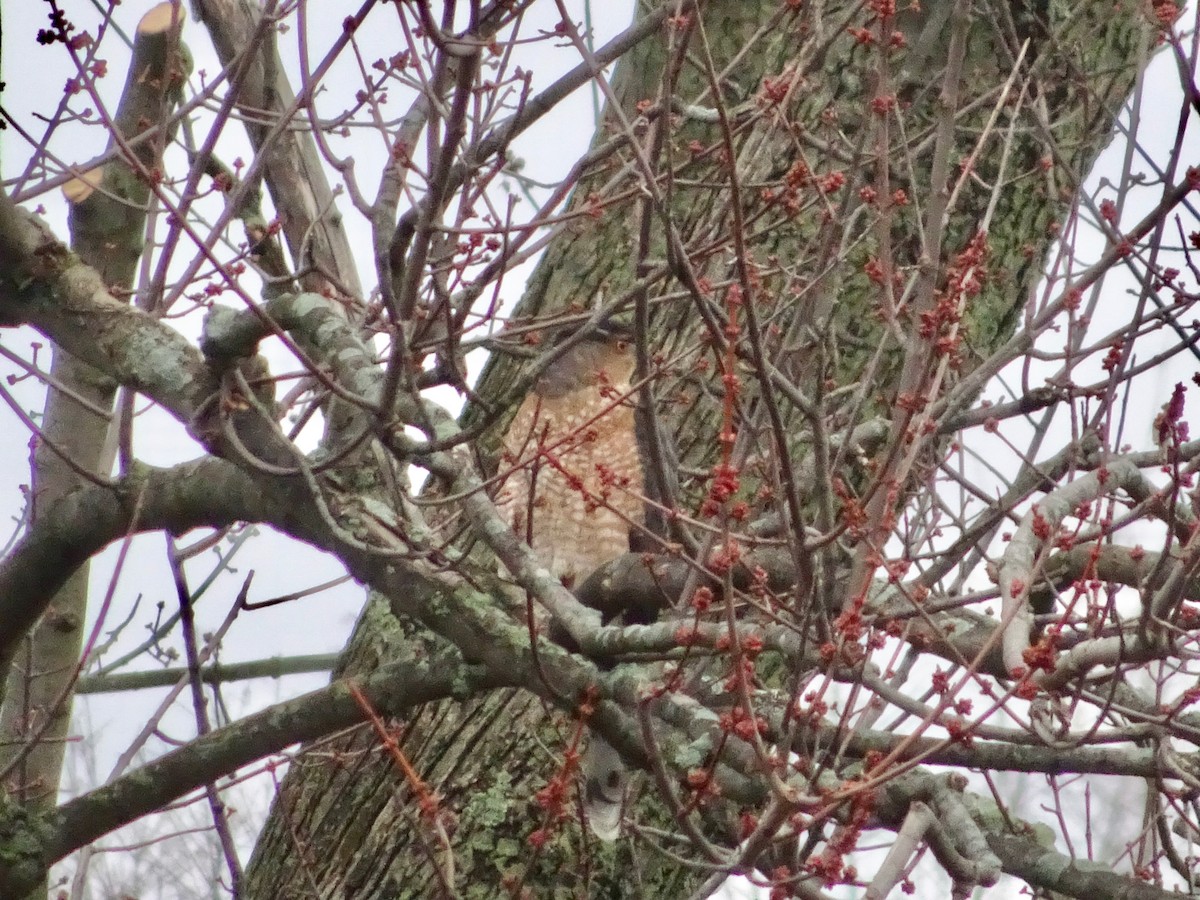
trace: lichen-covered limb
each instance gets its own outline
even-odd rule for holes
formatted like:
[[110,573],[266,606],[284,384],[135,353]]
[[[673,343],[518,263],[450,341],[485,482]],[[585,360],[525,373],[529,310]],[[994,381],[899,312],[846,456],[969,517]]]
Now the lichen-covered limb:
[[179,534],[198,527],[219,527],[239,521],[265,521],[269,516],[270,504],[257,485],[229,462],[208,458],[164,470],[139,467],[111,486],[94,485],[75,490],[38,516],[0,564],[0,665],[10,661],[25,634],[41,615],[59,587],[69,578],[76,568],[109,543],[131,533],[158,530]]
[[[283,750],[296,742],[313,739],[362,722],[363,714],[343,680],[324,688],[273,706],[199,738],[114,781],[63,804],[42,823],[38,842],[44,841],[39,855],[43,866],[243,766]],[[431,654],[421,651],[390,663],[357,684],[376,710],[398,716],[415,705],[437,699],[492,689],[505,683],[502,678],[484,668],[466,663],[453,650]],[[0,861],[0,892],[5,896],[23,896],[41,874],[31,865],[13,868]]]
[[877,869],[875,875],[863,896],[863,900],[883,900],[897,887],[912,857],[918,850],[926,835],[936,822],[936,816],[929,805],[920,801],[913,801],[896,835],[896,839],[884,860]]
[[200,347],[205,356],[217,363],[253,355],[260,341],[272,335],[294,338],[300,346],[292,345],[292,349],[315,377],[321,378],[321,365],[326,365],[333,371],[330,379],[322,379],[326,385],[343,399],[370,410],[378,402],[382,376],[374,354],[342,314],[326,297],[313,293],[279,295],[254,308],[239,310],[213,305],[206,318]]
[[[1033,625],[1033,615],[1028,596],[1036,581],[1041,579],[1047,557],[1057,538],[1062,521],[1077,511],[1082,505],[1121,490],[1135,497],[1149,497],[1154,495],[1153,487],[1132,459],[1116,457],[1094,471],[1084,474],[1043,496],[1022,519],[1020,525],[1005,549],[998,571],[998,581],[1002,600],[1001,635],[1004,664],[1009,675],[1020,675],[1030,669],[1025,657]],[[1073,650],[1073,659],[1087,668],[1104,662],[1115,663],[1122,652],[1130,652],[1129,641],[1114,641],[1102,646],[1098,643],[1086,650],[1078,647]],[[1083,670],[1077,666],[1070,667],[1073,675]],[[1185,581],[1177,585],[1181,591]]]
[[[195,5],[197,18],[207,29],[222,64],[238,71],[249,54],[249,58],[238,82],[238,103],[248,114],[247,133],[257,157],[262,159],[263,175],[294,261],[305,268],[301,281],[304,290],[344,292],[359,298],[362,292],[354,256],[341,214],[336,209],[333,191],[312,135],[303,128],[292,127],[304,112],[289,82],[273,38],[276,22],[264,20],[262,7],[250,0],[202,0]],[[271,126],[259,125],[264,113]]]
[[[71,248],[87,262],[97,268],[107,285],[130,288],[142,254],[146,215],[151,194],[152,172],[160,164],[162,152],[175,131],[169,115],[182,99],[181,88],[191,69],[191,57],[181,39],[185,8],[167,1],[152,7],[138,23],[125,84],[114,117],[109,147],[117,151],[116,157],[68,182],[62,190],[70,205]],[[143,132],[159,128],[164,129],[149,141],[136,140]]]
[[[294,674],[330,673],[338,662],[338,654],[297,654],[275,656],[232,663],[215,663],[203,666],[198,673],[201,682],[207,685],[228,685],[239,681],[264,678],[277,679]],[[149,688],[172,687],[191,675],[185,667],[169,667],[161,670],[121,672],[81,676],[76,683],[76,694],[100,694],[142,691]]]
[[1122,900],[1169,900],[1180,897],[1178,893],[1115,871],[1112,867],[1065,855],[1030,837],[1008,833],[997,829],[987,831],[986,837],[989,849],[999,858],[1005,872],[1037,888],[1085,900],[1096,898],[1118,898]]
[[191,424],[219,387],[200,354],[185,338],[167,325],[114,299],[101,277],[66,248],[32,215],[21,210],[4,194],[0,193],[0,326],[31,325],[63,349],[117,381],[153,399],[178,420]]

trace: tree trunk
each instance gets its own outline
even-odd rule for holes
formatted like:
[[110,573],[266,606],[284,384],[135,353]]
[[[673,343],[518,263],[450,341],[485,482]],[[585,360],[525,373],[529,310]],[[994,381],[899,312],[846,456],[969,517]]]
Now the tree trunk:
[[[0,719],[0,770],[9,771],[4,788],[19,802],[35,810],[51,810],[56,806],[87,615],[89,564],[82,565],[60,589],[9,672]],[[111,413],[117,385],[102,373],[55,347],[51,371],[54,387],[49,388],[42,418],[42,436],[34,452],[28,514],[32,521],[93,476],[106,479],[112,470],[115,433]],[[71,247],[81,260],[94,267],[114,292],[129,293],[142,255],[147,210],[151,195],[148,180],[119,159],[68,183],[64,191],[71,206]],[[190,58],[180,42],[182,10],[166,2],[151,9],[139,22],[130,70],[112,128],[124,141],[132,140],[153,126],[164,129],[157,138],[142,142],[133,153],[138,165],[149,170],[157,167],[171,131],[167,122],[180,96],[180,86],[190,70]]]
[[[701,5],[703,30],[675,21],[624,58],[614,80],[621,108],[638,128],[659,128],[655,110],[666,81],[673,104],[662,152],[651,157],[662,206],[643,201],[639,164],[627,145],[596,162],[575,192],[575,208],[602,204],[603,214],[563,228],[544,256],[518,311],[527,320],[629,294],[647,298],[652,350],[666,360],[653,388],[659,414],[673,434],[684,472],[709,469],[717,457],[722,407],[719,380],[694,352],[704,310],[724,322],[730,286],[751,282],[767,355],[819,409],[819,421],[839,435],[874,415],[889,418],[897,441],[909,422],[900,412],[913,358],[901,336],[934,301],[978,230],[986,230],[987,276],[963,314],[967,341],[954,365],[960,389],[978,393],[968,375],[1010,337],[1080,181],[1105,143],[1154,36],[1147,14],[1138,4],[1087,2],[1069,6],[926,3],[896,20],[909,48],[886,68],[866,35],[875,20],[854,5],[715,0]],[[560,764],[575,724],[520,692],[427,707],[401,725],[403,752],[454,814],[455,888],[461,896],[684,897],[708,876],[630,840],[599,846],[584,829],[558,830],[539,848],[528,839],[544,823],[534,796]],[[372,734],[361,732],[303,753],[289,771],[247,873],[247,898],[387,898],[440,896],[431,837],[416,812],[411,790]],[[816,426],[797,403],[780,404],[744,383],[737,454],[770,444],[772,403],[779,407],[786,443],[750,466],[769,478],[771,458],[804,459]],[[371,600],[347,652],[346,672],[368,671],[387,656],[390,637],[407,629],[377,596]],[[854,590],[832,564],[793,601],[843,605]],[[500,397],[516,378],[520,363],[497,355],[477,387],[482,398]],[[853,487],[864,479],[858,453],[846,453],[834,477]],[[639,821],[669,828],[667,812],[650,798],[635,813]],[[707,485],[684,478],[679,507],[694,510]],[[915,284],[909,312],[890,318],[894,298]],[[599,148],[617,132],[611,107],[594,145]],[[801,503],[803,518],[829,526],[828,512]],[[686,62],[670,77],[674,46],[686,39]],[[731,144],[738,195],[721,163]],[[719,103],[728,117],[728,136],[712,112]],[[962,60],[955,62],[954,36],[966,38]],[[719,102],[711,88],[710,69],[721,76]]]

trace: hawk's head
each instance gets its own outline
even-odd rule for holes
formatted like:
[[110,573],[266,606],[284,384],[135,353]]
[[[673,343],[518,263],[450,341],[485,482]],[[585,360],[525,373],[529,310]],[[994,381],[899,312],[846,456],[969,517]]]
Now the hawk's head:
[[[591,330],[585,337],[552,362],[538,379],[534,390],[544,398],[558,398],[597,383],[603,378],[617,390],[628,389],[636,365],[632,327],[611,322]],[[573,334],[569,332],[555,340],[555,345]]]

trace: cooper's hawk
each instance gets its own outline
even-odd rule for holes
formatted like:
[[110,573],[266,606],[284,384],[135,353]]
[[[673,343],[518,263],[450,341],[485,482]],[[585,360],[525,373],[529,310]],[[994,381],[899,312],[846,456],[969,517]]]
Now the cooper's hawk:
[[[635,358],[627,334],[611,329],[590,335],[548,366],[524,401],[504,437],[505,469],[514,466],[496,501],[503,516],[567,588],[577,585],[599,566],[630,550],[630,531],[643,523],[643,475],[636,435],[634,399],[630,397]],[[610,841],[617,836],[627,773],[616,751],[600,738],[592,734],[580,765],[585,779],[585,812],[593,832]]]

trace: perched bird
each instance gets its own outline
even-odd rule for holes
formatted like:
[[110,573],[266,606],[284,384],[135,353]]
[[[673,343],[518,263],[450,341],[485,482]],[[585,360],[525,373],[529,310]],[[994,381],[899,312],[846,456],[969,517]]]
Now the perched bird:
[[[551,571],[568,589],[576,586],[601,565],[630,550],[630,532],[643,522],[643,474],[636,432],[634,398],[630,397],[635,358],[628,332],[614,326],[590,334],[548,366],[522,404],[503,438],[505,468],[516,467],[505,481],[496,502],[501,513]],[[622,805],[628,774],[617,752],[593,733],[580,763],[585,780],[585,813],[592,831],[604,840],[615,839],[619,831]]]

